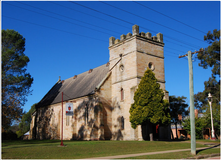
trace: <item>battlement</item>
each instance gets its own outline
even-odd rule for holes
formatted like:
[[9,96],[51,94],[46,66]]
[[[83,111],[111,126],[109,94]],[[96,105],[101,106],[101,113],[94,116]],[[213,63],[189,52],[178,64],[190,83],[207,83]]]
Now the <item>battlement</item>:
[[145,33],[143,32],[139,33],[139,27],[138,25],[134,25],[132,28],[132,33],[134,34],[129,33],[126,35],[122,34],[120,37],[120,39],[115,39],[115,37],[110,37],[109,40],[109,47],[116,44],[121,42],[127,39],[128,39],[133,36],[139,36],[147,39],[152,41],[159,42],[163,43],[163,34],[159,33],[155,36],[152,36],[150,32]]

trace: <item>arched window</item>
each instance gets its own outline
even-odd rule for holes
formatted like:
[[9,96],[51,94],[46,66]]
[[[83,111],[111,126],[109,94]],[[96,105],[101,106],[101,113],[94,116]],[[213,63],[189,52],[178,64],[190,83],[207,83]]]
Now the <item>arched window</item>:
[[124,99],[124,91],[122,87],[121,89],[121,101],[125,100]]
[[124,127],[124,117],[122,115],[121,120],[121,128],[123,131]]

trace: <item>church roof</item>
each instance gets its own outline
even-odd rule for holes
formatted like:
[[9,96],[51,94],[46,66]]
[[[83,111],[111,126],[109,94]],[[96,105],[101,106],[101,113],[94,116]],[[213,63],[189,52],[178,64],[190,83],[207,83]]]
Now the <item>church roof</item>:
[[62,101],[62,91],[63,93],[63,101],[64,101],[81,97],[93,94],[96,88],[109,72],[109,65],[105,64],[103,65],[98,67],[90,70],[86,72],[74,76],[68,79],[62,81],[58,81],[49,91],[36,106],[36,108],[40,107],[44,107],[53,104],[58,103]]

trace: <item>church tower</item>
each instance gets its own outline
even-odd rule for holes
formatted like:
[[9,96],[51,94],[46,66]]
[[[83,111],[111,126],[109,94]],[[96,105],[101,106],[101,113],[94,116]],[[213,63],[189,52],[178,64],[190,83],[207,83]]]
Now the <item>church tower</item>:
[[110,56],[109,61],[110,65],[110,69],[112,72],[111,78],[112,84],[112,96],[111,94],[113,108],[112,113],[112,140],[142,140],[141,128],[140,126],[135,129],[132,128],[129,119],[129,111],[130,107],[133,102],[134,93],[139,84],[140,80],[147,68],[149,68],[154,72],[160,86],[165,92],[165,83],[164,60],[164,49],[163,36],[160,32],[155,36],[151,36],[151,33],[139,32],[139,26],[135,24],[132,28],[132,34],[128,33],[127,35],[122,34],[118,40],[113,37],[109,37],[109,52]]

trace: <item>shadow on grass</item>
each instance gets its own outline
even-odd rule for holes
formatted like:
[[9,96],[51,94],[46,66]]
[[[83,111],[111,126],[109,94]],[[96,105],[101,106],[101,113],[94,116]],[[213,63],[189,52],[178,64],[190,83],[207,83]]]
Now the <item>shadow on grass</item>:
[[21,145],[36,144],[45,144],[54,143],[58,143],[61,141],[59,140],[3,140],[2,143],[2,147],[7,147],[19,145],[19,146]]
[[169,142],[182,142],[187,141],[189,140],[181,139],[173,139],[169,140],[153,140],[156,141]]
[[[30,147],[34,147],[35,145],[38,146],[50,146],[50,144],[54,146],[56,145],[60,145],[61,141],[62,140],[5,140],[3,141],[2,142],[2,148],[17,148]],[[95,144],[93,143],[97,144],[95,143],[107,142],[105,141],[76,141],[64,140],[63,143],[69,145],[73,145],[73,141],[75,146],[76,145],[82,144],[82,145],[86,143]]]
[[56,143],[61,141],[59,140],[3,140],[2,143],[7,145],[8,144],[33,144],[48,143]]
[[203,149],[199,150],[196,151],[196,154],[200,153],[202,151],[214,148],[220,146],[220,144],[216,145],[214,145],[214,146]]

